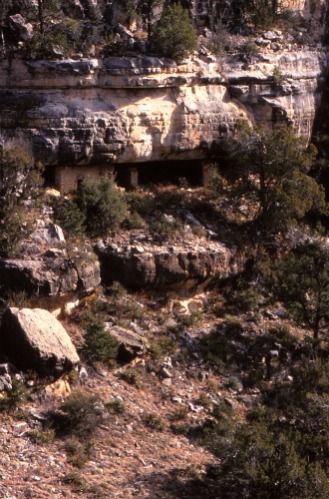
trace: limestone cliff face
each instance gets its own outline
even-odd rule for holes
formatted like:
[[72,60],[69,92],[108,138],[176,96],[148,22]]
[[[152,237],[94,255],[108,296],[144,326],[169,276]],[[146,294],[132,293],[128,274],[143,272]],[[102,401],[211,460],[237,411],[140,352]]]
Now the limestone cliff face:
[[309,139],[313,123],[321,74],[327,62],[326,52],[318,48],[299,50],[273,50],[269,47],[251,60],[238,54],[230,54],[221,65],[211,56],[204,56],[202,60],[195,57],[183,64],[178,65],[171,61],[148,57],[67,60],[57,61],[2,61],[0,67],[0,125],[2,129],[15,127],[17,136],[47,165],[102,165],[180,159],[206,159],[210,146],[226,135],[238,119],[246,119],[253,123],[266,123],[279,120],[292,122],[301,135]]

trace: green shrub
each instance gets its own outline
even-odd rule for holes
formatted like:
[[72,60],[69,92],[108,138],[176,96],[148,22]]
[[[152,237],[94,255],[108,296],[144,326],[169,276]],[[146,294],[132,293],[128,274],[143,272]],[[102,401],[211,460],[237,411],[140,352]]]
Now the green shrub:
[[98,181],[90,180],[85,180],[79,187],[76,197],[76,203],[84,215],[86,220],[86,229],[88,234],[93,237],[105,236],[111,231],[117,229],[127,216],[128,208],[123,194],[117,188],[112,178],[105,178]]
[[65,198],[64,199],[56,200],[53,207],[54,213],[54,220],[64,231],[67,235],[71,235],[75,236],[84,234],[85,230],[85,215],[81,211],[77,205],[75,201]]
[[20,406],[26,402],[27,398],[27,391],[26,387],[24,383],[21,379],[14,377],[12,380],[12,389],[8,391],[5,397],[0,400],[0,411],[6,411],[10,412],[14,411],[20,407]]
[[53,426],[58,433],[64,435],[75,435],[81,439],[88,440],[95,431],[102,419],[101,402],[98,396],[89,394],[81,391],[70,394],[67,398],[59,407],[61,412],[53,414]]
[[137,229],[141,229],[145,226],[143,218],[136,212],[134,212],[128,216],[124,221],[122,225],[124,229],[130,230]]
[[26,42],[25,51],[28,56],[34,58],[51,58],[58,57],[58,54],[56,53],[56,49],[61,52],[65,55],[69,55],[70,47],[69,42],[66,34],[60,31],[55,30],[45,33],[35,33],[30,41]]
[[89,458],[89,454],[90,450],[89,447],[79,441],[81,440],[74,436],[66,439],[64,447],[66,452],[68,456],[68,462],[73,466],[80,469],[84,467]]
[[232,390],[237,391],[240,389],[240,384],[238,380],[234,377],[230,377],[227,383],[226,382],[226,387]]
[[242,47],[242,51],[248,60],[250,60],[254,57],[256,57],[259,53],[259,49],[255,42],[251,39],[249,39]]
[[75,471],[73,471],[68,473],[62,478],[62,482],[66,484],[70,484],[74,486],[77,492],[87,492],[89,488],[87,483],[85,479],[83,478],[81,474]]
[[156,50],[163,55],[175,59],[179,59],[185,57],[196,49],[197,44],[195,32],[190,20],[188,12],[179,4],[173,4],[165,9],[160,20],[156,23],[152,33],[151,40]]
[[125,407],[124,403],[120,400],[118,399],[114,399],[114,400],[109,402],[105,405],[108,410],[117,414],[123,414],[125,411]]
[[112,362],[117,358],[119,347],[119,342],[105,329],[105,325],[103,321],[99,319],[96,319],[88,324],[86,329],[84,350],[91,361]]
[[273,69],[272,75],[273,81],[275,85],[279,85],[283,83],[284,79],[284,76],[279,66],[275,66]]
[[127,296],[127,291],[121,283],[117,281],[114,281],[108,289],[108,291],[111,295],[117,299],[120,298]]
[[164,430],[164,423],[163,421],[157,414],[153,413],[148,413],[150,414],[146,414],[143,418],[143,423],[149,428],[160,432]]
[[159,359],[167,355],[171,355],[177,351],[178,347],[178,343],[173,339],[170,337],[166,336],[158,339],[155,341],[151,342],[150,346],[149,353],[152,359]]
[[284,347],[290,350],[294,348],[298,343],[298,340],[291,334],[290,329],[288,325],[280,324],[277,325],[269,329],[269,334],[275,337],[280,344]]
[[173,421],[180,421],[186,419],[187,416],[189,411],[186,405],[181,405],[177,407],[171,415],[170,418]]
[[121,377],[119,378],[123,380],[126,382],[131,385],[138,386],[139,374],[135,369],[131,368],[127,368],[126,370],[121,372],[119,376]]
[[31,441],[39,445],[44,445],[44,444],[53,442],[53,441],[55,437],[55,433],[53,429],[49,428],[48,429],[40,430],[33,430],[29,432],[29,437]]
[[247,288],[237,293],[235,297],[235,302],[236,300],[237,305],[241,311],[248,312],[255,311],[257,308],[260,300],[260,296],[256,289],[251,288]]
[[218,420],[230,418],[231,419],[233,418],[234,414],[233,410],[230,404],[229,404],[225,401],[221,401],[216,404],[214,404],[212,411],[212,415]]
[[150,226],[149,230],[155,242],[162,243],[171,239],[183,230],[183,227],[181,222],[177,220],[168,220],[162,215],[158,220],[154,221]]
[[212,402],[210,398],[205,393],[201,393],[197,400],[196,399],[196,404],[204,407],[205,408],[210,408],[212,404]]

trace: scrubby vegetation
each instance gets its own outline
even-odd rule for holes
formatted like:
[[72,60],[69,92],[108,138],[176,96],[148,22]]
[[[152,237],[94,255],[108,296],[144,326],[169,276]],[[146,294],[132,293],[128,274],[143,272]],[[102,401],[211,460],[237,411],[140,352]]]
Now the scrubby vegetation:
[[2,146],[0,152],[0,255],[5,257],[17,255],[21,249],[21,243],[31,233],[31,223],[25,215],[27,205],[32,210],[41,192],[42,179],[41,174],[41,165],[35,165],[34,160],[19,146],[8,148]]
[[[163,2],[165,0],[114,0],[109,6],[105,3],[92,4],[88,3],[83,7],[78,3],[55,0],[40,0],[33,2],[22,0],[14,0],[7,2],[1,2],[0,9],[2,43],[0,50],[2,56],[6,57],[15,54],[29,59],[44,58],[61,58],[79,54],[86,56],[133,55],[146,52],[179,60],[195,51],[197,35],[204,35],[204,27],[212,32],[207,34],[205,44],[221,58],[230,44],[225,42],[226,35],[241,33],[250,41],[244,44],[247,57],[253,56],[255,46],[254,40],[261,31],[276,28],[295,34],[297,43],[316,39],[317,35],[315,27],[319,19],[305,20],[299,11],[289,7],[286,2],[267,0],[251,0],[226,4],[219,3],[208,13],[197,11],[197,19],[192,19],[192,14],[188,11],[186,2],[180,1]],[[312,2],[310,9],[313,13],[318,10],[317,2]],[[301,36],[300,29],[305,30]]]

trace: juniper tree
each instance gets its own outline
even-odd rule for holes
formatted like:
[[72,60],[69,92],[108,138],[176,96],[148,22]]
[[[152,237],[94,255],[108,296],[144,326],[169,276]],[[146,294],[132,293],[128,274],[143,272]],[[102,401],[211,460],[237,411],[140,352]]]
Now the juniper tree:
[[160,20],[156,23],[152,32],[151,40],[158,52],[163,55],[174,59],[178,59],[186,56],[195,50],[197,44],[195,32],[189,16],[188,11],[179,4],[174,4],[165,9]]
[[320,333],[324,332],[329,324],[329,252],[328,248],[319,242],[299,246],[290,253],[279,263],[277,267],[280,296],[288,309],[292,314],[296,320],[307,325],[313,332],[313,336],[314,340],[318,340]]
[[295,135],[292,128],[284,125],[277,125],[273,129],[259,128],[252,129],[243,125],[239,125],[234,138],[228,141],[226,151],[229,165],[227,169],[226,176],[232,187],[232,195],[238,197],[245,196],[255,208],[255,218],[260,226],[267,231],[276,232],[282,230],[292,221],[302,219],[310,210],[324,210],[326,206],[324,188],[315,181],[309,174],[317,153],[316,148],[312,145],[306,148],[303,140]]

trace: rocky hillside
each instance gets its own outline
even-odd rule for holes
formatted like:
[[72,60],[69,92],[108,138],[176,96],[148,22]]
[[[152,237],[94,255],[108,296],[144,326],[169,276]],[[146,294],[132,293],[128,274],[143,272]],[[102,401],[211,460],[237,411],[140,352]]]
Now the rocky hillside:
[[[320,0],[181,1],[188,14],[172,1],[16,0],[0,3],[0,416],[1,424],[0,497],[6,499],[84,497],[88,498],[205,499],[328,497],[328,408],[329,384],[328,343],[329,272],[328,209],[324,189],[317,181],[327,164],[327,2]],[[167,13],[175,12],[192,40],[191,47],[168,57],[154,35]],[[321,154],[317,161],[311,140],[316,139]]]

